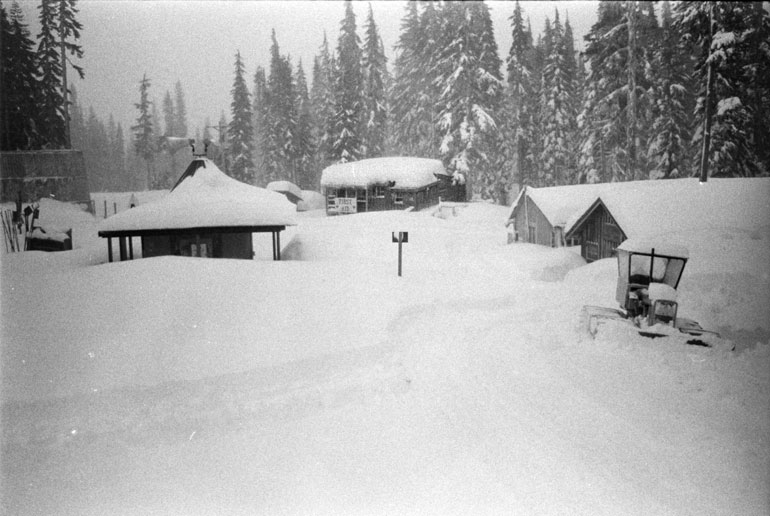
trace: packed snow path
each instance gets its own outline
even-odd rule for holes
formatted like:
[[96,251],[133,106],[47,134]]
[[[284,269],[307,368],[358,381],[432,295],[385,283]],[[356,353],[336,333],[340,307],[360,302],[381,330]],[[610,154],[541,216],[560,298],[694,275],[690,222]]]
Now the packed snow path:
[[[496,232],[485,233],[471,220],[445,227],[440,221],[401,214],[332,221],[322,219],[288,246],[287,255],[317,261],[273,263],[163,259],[60,270],[41,276],[15,277],[12,293],[3,297],[3,322],[19,309],[33,325],[3,328],[3,511],[16,514],[495,514],[762,515],[768,512],[770,354],[766,342],[731,355],[694,347],[666,347],[650,339],[607,336],[594,342],[581,342],[575,326],[581,304],[612,296],[613,276],[605,280],[607,264],[583,267],[568,252],[525,245],[505,247]],[[396,279],[390,242],[380,248],[369,238],[391,228],[410,230],[404,279]],[[756,291],[749,289],[738,305],[756,302],[768,280],[755,273]],[[333,256],[348,249],[357,254],[342,261]],[[27,375],[19,361],[38,369]],[[58,348],[55,362],[45,355]]]

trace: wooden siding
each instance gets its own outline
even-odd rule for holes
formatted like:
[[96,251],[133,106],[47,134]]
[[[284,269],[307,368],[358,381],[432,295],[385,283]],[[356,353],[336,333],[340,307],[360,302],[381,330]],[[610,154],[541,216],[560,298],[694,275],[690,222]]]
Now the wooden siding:
[[29,203],[53,195],[57,200],[65,202],[90,202],[90,194],[82,151],[74,150],[46,150],[40,151],[0,152],[0,202],[15,202],[21,192],[22,202]]
[[532,200],[528,198],[524,199],[522,197],[520,206],[515,217],[515,230],[517,233],[520,241],[549,246],[554,246],[554,229],[543,213]]
[[581,247],[581,255],[589,262],[615,256],[615,250],[627,237],[602,202],[597,201],[589,212],[570,233],[579,239]]
[[336,198],[351,199],[350,203],[355,205],[356,213],[374,211],[401,210],[411,208],[418,210],[438,204],[441,192],[453,192],[441,187],[442,182],[438,181],[420,188],[401,189],[392,188],[387,185],[374,185],[367,188],[345,187],[330,187],[325,189],[324,194],[327,200],[326,209],[327,215],[340,215],[335,209]]

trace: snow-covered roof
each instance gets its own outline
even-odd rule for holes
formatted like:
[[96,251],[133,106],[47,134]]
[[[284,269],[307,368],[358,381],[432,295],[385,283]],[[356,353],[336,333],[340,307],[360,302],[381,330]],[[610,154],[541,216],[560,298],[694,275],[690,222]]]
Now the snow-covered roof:
[[443,165],[440,160],[410,157],[382,157],[332,165],[323,170],[321,180],[321,187],[360,187],[364,188],[377,184],[385,184],[392,181],[395,188],[418,188],[436,182],[436,175],[447,175]]
[[643,238],[674,230],[679,231],[705,227],[713,228],[726,227],[756,227],[768,224],[770,220],[770,178],[712,178],[701,184],[697,178],[650,180],[523,189],[514,203],[511,218],[522,203],[525,190],[553,226],[561,226],[567,234],[599,198],[628,237]]
[[282,180],[280,181],[274,181],[267,184],[266,189],[280,193],[285,195],[290,202],[296,204],[302,200],[303,198],[302,190],[295,184],[289,181]]
[[176,229],[206,227],[232,227],[283,226],[295,224],[296,208],[284,195],[240,182],[226,175],[210,159],[202,158],[194,161],[171,192],[160,199],[119,213],[101,221],[98,232],[134,231],[160,229]]
[[[770,223],[770,178],[712,178],[703,184],[697,178],[639,181],[625,183],[611,183],[598,195],[618,224],[629,238],[642,238],[654,236],[664,232],[694,230],[705,227],[714,228],[758,227]],[[565,234],[570,231],[589,207],[573,213],[565,224]]]
[[666,242],[654,241],[636,238],[629,238],[619,245],[616,249],[630,252],[651,254],[654,249],[655,255],[660,255],[683,258],[685,259],[689,258],[689,250],[684,246]]
[[324,209],[326,205],[326,199],[324,195],[319,192],[311,190],[302,190],[302,200],[297,205],[297,211],[307,211]]
[[577,212],[583,213],[611,183],[601,183],[537,188],[527,187],[520,190],[519,194],[514,202],[510,218],[513,218],[517,209],[523,202],[525,193],[535,203],[552,226],[564,227],[572,215]]

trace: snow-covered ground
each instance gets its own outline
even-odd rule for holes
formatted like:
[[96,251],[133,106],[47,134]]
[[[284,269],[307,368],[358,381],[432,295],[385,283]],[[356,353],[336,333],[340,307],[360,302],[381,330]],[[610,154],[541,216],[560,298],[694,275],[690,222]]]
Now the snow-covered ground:
[[[662,237],[691,248],[680,290],[680,313],[732,338],[738,351],[730,353],[622,334],[602,334],[594,341],[583,339],[577,323],[583,304],[614,306],[616,263],[607,259],[587,266],[575,251],[506,243],[507,208],[474,202],[446,219],[419,213],[388,212],[326,218],[322,210],[299,213],[299,223],[282,234],[284,261],[208,260],[175,256],[106,264],[106,243],[95,237],[97,221],[77,218],[73,252],[2,254],[2,389],[0,513],[24,515],[381,514],[672,515],[767,515],[770,511],[770,230],[765,219],[754,226],[668,233]],[[397,277],[397,250],[390,233],[408,230],[410,240],[403,245],[403,277]]]

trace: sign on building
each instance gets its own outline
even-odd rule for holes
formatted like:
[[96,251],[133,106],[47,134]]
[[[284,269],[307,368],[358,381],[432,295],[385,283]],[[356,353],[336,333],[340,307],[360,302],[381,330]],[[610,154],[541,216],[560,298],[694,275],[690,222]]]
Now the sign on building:
[[352,214],[357,212],[357,203],[355,198],[351,198],[337,197],[335,202],[337,213],[344,214]]

